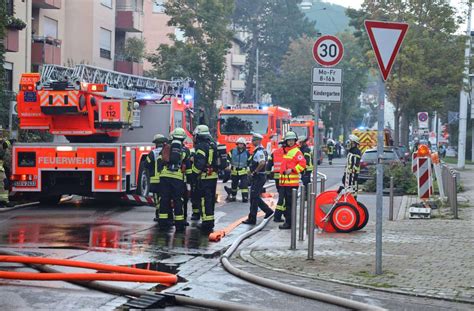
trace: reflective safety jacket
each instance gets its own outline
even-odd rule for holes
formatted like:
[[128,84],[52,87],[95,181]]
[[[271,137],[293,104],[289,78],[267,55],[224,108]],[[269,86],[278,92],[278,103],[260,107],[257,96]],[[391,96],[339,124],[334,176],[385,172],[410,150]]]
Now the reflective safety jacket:
[[328,146],[327,144],[327,149],[328,155],[333,155],[335,151],[335,149],[334,145],[330,144]]
[[344,187],[353,186],[357,186],[358,176],[358,175],[360,171],[361,151],[356,147],[354,147],[349,150],[347,157],[347,160],[345,168],[345,172],[343,177],[343,181]]
[[[285,148],[285,152],[283,156],[282,164],[280,168],[280,178],[279,185],[285,187],[299,187],[300,175],[306,168],[306,161],[302,153],[297,145],[290,148]],[[291,174],[285,174],[285,171],[289,169],[291,170]]]
[[305,145],[301,147],[300,148],[300,149],[304,156],[306,163],[306,172],[312,172],[313,170],[313,156],[311,148],[308,147],[310,146]]
[[160,180],[160,173],[158,168],[159,166],[157,162],[159,158],[162,148],[161,146],[154,149],[147,155],[146,160],[146,167],[148,171],[150,178],[150,184],[159,184]]
[[209,140],[205,139],[199,139],[196,143],[195,149],[194,160],[192,166],[192,173],[196,175],[201,179],[218,179],[218,171],[216,165],[217,162],[216,155],[217,150]]
[[231,166],[231,173],[233,176],[237,176],[244,175],[248,174],[248,160],[250,156],[250,153],[245,149],[244,148],[241,152],[238,148],[233,148],[228,154],[228,161],[230,162]]
[[161,164],[162,162],[162,169],[160,166],[159,171],[161,168],[160,176],[160,180],[165,177],[168,178],[172,178],[180,180],[184,182],[186,181],[186,173],[189,172],[190,167],[191,169],[190,158],[190,154],[189,149],[183,146],[181,149],[181,168],[174,170],[170,169],[167,164],[162,161],[162,154],[160,154],[159,161]]
[[281,148],[276,149],[270,156],[268,160],[266,169],[267,173],[273,173],[273,178],[276,180],[280,179],[280,170],[283,159],[284,154],[285,152],[283,147],[279,147]]

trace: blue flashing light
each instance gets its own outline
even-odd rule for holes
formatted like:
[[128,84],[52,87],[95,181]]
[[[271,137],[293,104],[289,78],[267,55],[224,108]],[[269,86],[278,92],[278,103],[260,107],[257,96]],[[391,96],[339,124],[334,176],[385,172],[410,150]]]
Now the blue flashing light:
[[188,101],[193,99],[193,96],[190,94],[186,94],[185,96],[185,100],[187,100]]
[[365,130],[365,127],[363,126],[359,126],[358,129],[361,130]]
[[262,110],[267,111],[269,107],[265,105],[266,106],[262,106],[261,108]]

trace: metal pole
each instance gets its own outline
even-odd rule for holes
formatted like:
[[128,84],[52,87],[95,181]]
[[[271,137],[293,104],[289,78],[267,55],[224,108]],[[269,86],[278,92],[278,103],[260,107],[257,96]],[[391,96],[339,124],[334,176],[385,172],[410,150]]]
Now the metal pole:
[[394,178],[392,177],[390,177],[390,195],[389,216],[389,220],[392,221],[393,221],[393,217],[394,199]]
[[259,104],[259,49],[257,46],[256,51],[256,96],[256,104]]
[[299,209],[300,213],[299,214],[299,236],[298,240],[301,241],[305,240],[304,239],[304,237],[305,209],[306,196],[305,193],[305,187],[303,184],[300,189],[300,204]]
[[310,206],[310,211],[309,209],[308,217],[310,220],[310,228],[308,238],[308,252],[307,259],[309,260],[313,260],[314,258],[314,228],[314,211],[315,197],[316,197],[315,193],[311,193],[310,198],[311,200],[308,206]]
[[297,210],[297,189],[292,189],[291,213],[291,240],[290,249],[292,250],[296,250],[296,228],[297,220],[296,222],[297,213],[296,208]]
[[8,122],[9,122],[8,126],[9,132],[9,137],[10,139],[13,138],[13,101],[9,100],[9,111]]
[[457,195],[457,177],[455,172],[452,176],[453,182],[453,207],[454,219],[458,219],[458,212]]
[[314,138],[313,159],[313,168],[314,166],[313,175],[313,186],[312,193],[313,191],[316,195],[317,193],[317,188],[318,166],[318,162],[319,140],[319,102],[314,102],[314,115],[315,113],[314,122],[315,122],[314,127]]
[[377,275],[382,274],[382,232],[383,210],[383,171],[384,171],[382,162],[384,145],[384,111],[385,89],[385,82],[380,78],[378,97],[378,124],[377,147],[378,160],[376,165],[377,169],[376,182],[376,272]]
[[[463,86],[460,95],[459,129],[458,150],[458,159],[457,168],[463,169],[465,165],[466,141],[467,119],[468,99],[468,95],[466,91]],[[463,75],[464,73],[463,85],[468,85],[469,81],[469,70],[470,62],[469,62],[471,51],[471,21],[472,5],[471,1],[468,1],[468,14],[467,18],[466,41],[465,49],[464,70]]]
[[326,179],[322,177],[321,179],[320,192],[321,193],[323,193],[325,190],[325,185]]
[[306,234],[309,235],[310,229],[310,225],[311,219],[310,215],[312,206],[311,195],[313,187],[313,183],[309,183],[306,192],[308,202],[307,205],[308,212],[305,214],[307,214],[306,229]]

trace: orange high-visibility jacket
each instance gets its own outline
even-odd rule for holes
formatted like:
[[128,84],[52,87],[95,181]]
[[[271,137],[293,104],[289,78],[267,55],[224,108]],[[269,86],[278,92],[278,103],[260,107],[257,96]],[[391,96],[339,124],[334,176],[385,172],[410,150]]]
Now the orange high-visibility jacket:
[[[300,179],[300,173],[304,171],[306,167],[306,161],[303,154],[297,145],[296,145],[291,148],[285,148],[285,153],[283,157],[280,169],[280,186],[293,187],[298,187]],[[284,173],[287,169],[291,169],[293,171],[288,175]]]

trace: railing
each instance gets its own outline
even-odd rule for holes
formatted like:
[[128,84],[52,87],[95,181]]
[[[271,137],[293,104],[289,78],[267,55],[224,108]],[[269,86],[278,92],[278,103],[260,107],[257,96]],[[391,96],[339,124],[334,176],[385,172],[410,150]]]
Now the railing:
[[457,194],[458,186],[459,172],[451,168],[447,165],[443,163],[442,166],[442,181],[443,187],[447,196],[447,201],[451,209],[455,219],[459,218],[458,217],[458,209]]

